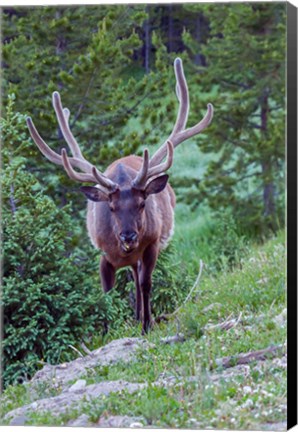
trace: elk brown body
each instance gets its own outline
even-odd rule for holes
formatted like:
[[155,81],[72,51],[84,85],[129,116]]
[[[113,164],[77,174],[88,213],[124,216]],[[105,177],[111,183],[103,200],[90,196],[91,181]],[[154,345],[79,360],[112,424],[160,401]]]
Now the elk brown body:
[[[69,123],[70,110],[62,107],[59,92],[53,92],[53,104],[61,131],[74,157],[68,157],[64,148],[61,155],[51,150],[38,133],[31,119],[27,117],[27,123],[32,137],[42,153],[52,162],[63,166],[69,177],[76,181],[92,183],[96,186],[82,186],[81,191],[88,197],[87,212],[87,227],[90,239],[93,245],[104,252],[100,260],[100,273],[103,290],[107,292],[114,286],[116,269],[128,266],[132,268],[136,291],[136,319],[142,321],[142,332],[146,333],[152,324],[150,305],[151,278],[160,251],[166,247],[174,231],[174,218],[175,194],[168,182],[166,171],[172,166],[174,148],[183,141],[201,132],[212,121],[213,107],[209,103],[207,112],[203,119],[195,126],[185,129],[189,108],[189,99],[187,86],[183,70],[182,62],[178,57],[174,64],[177,83],[176,91],[179,102],[179,109],[176,122],[171,135],[150,160],[148,149],[144,150],[143,157],[133,155],[122,158],[114,162],[102,173],[84,158],[77,143],[70,130]],[[74,170],[79,167],[81,172]]]

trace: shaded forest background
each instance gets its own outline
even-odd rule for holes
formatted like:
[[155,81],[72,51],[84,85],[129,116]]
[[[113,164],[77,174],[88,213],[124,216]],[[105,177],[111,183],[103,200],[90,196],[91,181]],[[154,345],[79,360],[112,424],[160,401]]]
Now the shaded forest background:
[[5,108],[1,120],[2,140],[2,173],[3,225],[4,383],[8,384],[30,377],[42,360],[51,363],[72,359],[73,352],[68,348],[82,340],[92,345],[95,334],[100,334],[106,321],[115,329],[132,320],[133,293],[131,275],[126,269],[119,273],[116,289],[104,297],[100,290],[98,278],[98,251],[92,250],[85,228],[85,197],[78,193],[79,185],[73,183],[61,169],[44,158],[29,137],[24,118],[30,114],[47,144],[60,153],[64,146],[51,103],[51,95],[54,90],[60,91],[63,103],[71,111],[70,124],[86,158],[103,171],[114,159],[133,153],[140,154],[146,145],[151,153],[169,136],[175,121],[177,108],[173,62],[177,56],[182,57],[190,93],[189,125],[195,124],[204,115],[208,101],[213,104],[215,112],[213,122],[203,133],[178,148],[170,180],[177,194],[176,235],[172,246],[161,257],[154,275],[153,308],[155,313],[172,311],[185,296],[196,271],[199,256],[207,263],[210,272],[235,265],[249,242],[262,241],[284,227],[285,111],[285,3],[127,5],[68,7],[10,7],[2,9],[2,92]]

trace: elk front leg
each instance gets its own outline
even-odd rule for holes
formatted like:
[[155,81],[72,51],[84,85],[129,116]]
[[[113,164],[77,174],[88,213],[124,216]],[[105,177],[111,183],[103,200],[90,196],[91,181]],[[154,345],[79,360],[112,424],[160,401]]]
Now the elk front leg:
[[[104,292],[106,293],[110,291],[113,288],[115,280],[115,275],[116,269],[109,263],[105,257],[106,256],[102,256],[100,260],[100,272],[102,287]],[[103,325],[104,326],[103,330],[103,334],[106,334],[108,331],[108,321],[109,320],[105,319]]]
[[142,330],[142,334],[147,333],[149,329],[152,325],[151,314],[150,298],[152,283],[152,273],[154,269],[156,262],[158,254],[158,248],[156,244],[148,246],[143,255],[141,270],[139,275],[139,279],[142,296],[142,319],[143,323]]
[[139,260],[137,264],[132,266],[133,274],[136,290],[136,298],[135,313],[135,317],[137,321],[141,321],[142,309],[142,297],[141,293],[139,280],[139,276],[141,269],[141,263]]
[[104,292],[108,292],[109,291],[113,288],[115,281],[115,274],[116,270],[113,265],[109,263],[105,257],[106,256],[102,256],[100,260],[100,271],[101,281]]

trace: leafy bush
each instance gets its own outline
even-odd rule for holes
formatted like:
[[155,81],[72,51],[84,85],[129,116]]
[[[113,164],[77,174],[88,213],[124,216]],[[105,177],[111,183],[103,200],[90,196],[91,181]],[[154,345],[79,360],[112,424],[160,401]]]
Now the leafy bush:
[[114,315],[110,299],[103,295],[94,276],[97,272],[96,252],[88,244],[83,248],[76,247],[73,252],[74,229],[69,212],[69,207],[57,208],[53,200],[43,194],[41,186],[33,175],[26,170],[26,161],[21,155],[22,149],[28,145],[24,116],[13,113],[13,97],[10,97],[6,119],[2,121],[2,133],[5,144],[3,150],[2,190],[3,208],[2,212],[3,230],[3,295],[4,329],[3,352],[4,356],[3,367],[3,378],[5,384],[14,382],[20,378],[30,376],[36,370],[39,359],[51,363],[71,359],[72,352],[67,345],[75,344],[88,335],[101,330],[106,319],[112,319]]
[[214,224],[210,240],[210,249],[214,258],[210,264],[217,269],[224,267],[230,267],[239,262],[240,259],[247,250],[247,243],[244,237],[240,235],[239,230],[231,209],[220,209],[214,213]]

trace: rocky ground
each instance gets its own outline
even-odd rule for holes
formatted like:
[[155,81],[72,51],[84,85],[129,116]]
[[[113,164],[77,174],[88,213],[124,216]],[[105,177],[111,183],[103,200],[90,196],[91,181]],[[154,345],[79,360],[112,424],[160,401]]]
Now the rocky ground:
[[[125,390],[131,393],[144,389],[148,384],[143,382],[129,382],[122,379],[111,381],[102,381],[98,383],[88,385],[85,377],[92,373],[95,367],[114,364],[120,361],[128,364],[133,362],[138,349],[145,349],[152,344],[142,338],[123,338],[114,341],[84,356],[70,362],[54,366],[46,364],[26,385],[32,402],[8,412],[4,417],[5,423],[11,425],[25,425],[31,412],[50,411],[53,417],[63,414],[70,408],[78,405],[84,401],[88,401]],[[143,417],[135,417],[115,415],[111,416],[102,416],[95,425],[91,422],[88,415],[80,413],[77,418],[68,421],[67,426],[119,427],[142,427],[148,425]],[[227,379],[236,374],[246,374],[248,366],[244,364],[239,364],[219,372],[211,372],[210,379],[215,383],[222,379]],[[166,387],[177,385],[177,377],[161,375],[158,380],[150,385]],[[286,422],[259,425],[261,430],[286,430]],[[286,357],[283,355],[278,358],[267,360],[263,357],[258,361],[277,362],[286,368]],[[162,343],[175,343],[183,341],[183,337],[176,338],[162,341]],[[52,396],[48,389],[59,389],[59,394]],[[189,376],[182,379],[189,381],[197,380],[196,376]],[[44,397],[40,398],[40,388],[46,389]]]

